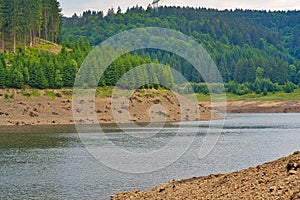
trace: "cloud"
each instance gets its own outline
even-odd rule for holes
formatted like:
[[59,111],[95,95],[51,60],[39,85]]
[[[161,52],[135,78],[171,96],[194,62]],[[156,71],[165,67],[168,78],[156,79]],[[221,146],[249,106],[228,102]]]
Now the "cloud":
[[[197,7],[205,7],[223,9],[230,9],[241,8],[245,9],[274,10],[300,10],[300,0],[263,0],[265,1],[259,0],[205,0],[201,1],[197,0],[188,0],[184,1],[180,0],[161,0],[161,5],[169,5]],[[122,10],[126,10],[127,7],[131,7],[137,5],[145,7],[151,3],[152,3],[152,0],[109,0],[111,1],[103,0],[58,0],[61,4],[63,11],[64,15],[69,16],[75,13],[81,13],[86,10],[93,10],[100,11],[98,10],[106,11],[112,7],[117,8],[117,6],[121,6]]]

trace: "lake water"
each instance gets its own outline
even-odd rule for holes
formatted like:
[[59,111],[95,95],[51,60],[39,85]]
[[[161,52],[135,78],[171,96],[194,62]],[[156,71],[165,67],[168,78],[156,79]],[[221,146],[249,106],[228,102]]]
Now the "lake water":
[[[300,114],[232,114],[227,116],[224,128],[218,141],[211,152],[204,158],[199,158],[199,151],[208,130],[209,122],[191,123],[171,123],[152,137],[155,128],[147,129],[132,129],[128,132],[138,133],[142,137],[136,138],[124,134],[113,127],[108,126],[104,129],[110,135],[105,135],[106,139],[128,152],[143,153],[154,152],[167,144],[170,150],[186,149],[186,141],[193,141],[186,152],[179,158],[162,169],[146,173],[133,173],[123,172],[116,169],[130,169],[131,163],[112,150],[110,145],[100,141],[101,137],[94,138],[96,133],[91,132],[79,137],[73,126],[39,127],[1,127],[0,140],[0,199],[110,199],[110,195],[120,191],[124,191],[136,189],[149,189],[156,185],[173,180],[205,175],[231,172],[257,165],[288,155],[300,149]],[[82,137],[89,142],[84,144],[97,147],[107,153],[106,160],[111,158],[110,163],[116,163],[115,169],[106,166],[102,161],[91,155],[81,141]],[[180,140],[172,143],[177,125],[183,125],[182,132],[186,132],[186,135],[179,135]],[[170,152],[161,151],[151,163],[161,162],[162,159],[167,158]],[[135,167],[141,164],[141,168],[146,164],[137,160]],[[210,128],[210,134],[214,135],[214,128]],[[207,140],[206,143],[214,143],[214,141]],[[196,133],[195,137],[190,133]],[[122,162],[118,162],[118,156]]]

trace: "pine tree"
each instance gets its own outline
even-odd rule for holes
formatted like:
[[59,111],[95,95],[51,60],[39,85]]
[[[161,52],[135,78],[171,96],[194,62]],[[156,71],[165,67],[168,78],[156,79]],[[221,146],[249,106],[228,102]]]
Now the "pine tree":
[[0,0],[0,25],[1,41],[2,45],[1,46],[4,51],[4,25],[5,23],[4,12],[3,8],[4,10],[4,0]]
[[2,63],[0,59],[0,87],[2,87],[6,86],[7,71],[7,69],[5,65],[3,65],[3,61]]
[[56,83],[55,87],[58,88],[62,88],[63,84],[63,79],[61,74],[59,70],[56,70],[55,73],[55,83]]
[[49,23],[49,33],[51,37],[51,41],[57,43],[61,27],[61,17],[62,17],[60,13],[61,11],[59,2],[55,0],[51,0],[51,7],[50,9],[51,15]]
[[69,59],[65,64],[62,70],[63,80],[64,84],[62,84],[66,87],[72,87],[74,86],[75,78],[76,74],[78,70],[78,68],[77,64],[75,60]]
[[8,19],[7,19],[9,27],[9,31],[13,38],[13,52],[16,53],[17,34],[22,32],[22,22],[24,17],[23,14],[23,1],[14,0],[10,0],[8,4],[12,7],[10,7],[11,13],[9,13]]
[[24,78],[21,72],[20,72],[16,69],[14,69],[14,70],[11,77],[12,79],[11,87],[17,88],[19,89],[23,88],[24,84]]

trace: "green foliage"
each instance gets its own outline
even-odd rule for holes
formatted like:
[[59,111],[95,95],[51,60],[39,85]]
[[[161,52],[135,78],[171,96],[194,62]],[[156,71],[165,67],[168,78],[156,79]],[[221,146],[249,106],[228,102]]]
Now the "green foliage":
[[296,85],[291,82],[286,82],[284,86],[283,85],[283,89],[286,93],[290,93],[294,92],[294,90],[298,87]]
[[[150,8],[145,10],[135,7],[130,9],[124,14],[110,10],[108,15],[104,17],[103,12],[85,12],[79,18],[76,14],[71,18],[63,18],[64,23],[62,29],[61,42],[64,46],[57,55],[36,51],[30,52],[21,50],[13,54],[0,54],[0,87],[11,87],[22,88],[28,86],[41,89],[47,88],[51,89],[67,87],[73,87],[74,81],[81,64],[92,49],[91,45],[96,45],[115,34],[128,29],[139,27],[157,26],[177,30],[192,37],[206,49],[217,65],[225,82],[226,91],[243,96],[255,93],[259,95],[281,91],[292,92],[295,88],[295,84],[300,84],[300,49],[299,44],[300,33],[299,29],[300,11],[279,12],[247,11],[238,10],[232,11],[220,11],[209,9],[203,9],[168,7],[160,7],[156,13]],[[205,94],[211,92],[220,93],[220,87],[212,83],[206,85],[202,76],[195,70],[193,66],[182,58],[169,52],[159,50],[147,49],[129,53],[119,58],[109,66],[102,77],[98,81],[99,68],[95,67],[84,73],[80,79],[82,86],[87,87],[101,86],[106,87],[115,86],[122,76],[123,78],[120,84],[124,89],[143,88],[172,88],[174,84],[171,68],[178,70],[193,86],[182,89],[187,93],[191,93],[192,89],[197,92]],[[25,42],[25,46],[38,41],[34,38],[40,36],[46,40],[57,41],[61,24],[59,5],[56,0],[20,0],[6,1],[0,0],[0,21],[1,33],[11,46],[17,40]],[[134,68],[148,63],[159,63],[164,64],[165,68]],[[90,63],[97,63],[96,58]],[[152,83],[145,85],[143,81]],[[274,33],[274,29],[279,31]]]
[[268,91],[267,88],[264,88],[263,93],[264,96],[268,95]]
[[12,80],[11,85],[12,87],[20,89],[23,88],[24,84],[24,78],[22,74],[16,69],[12,72],[11,78]]
[[[48,88],[52,88],[73,87],[75,76],[78,70],[77,62],[82,62],[84,58],[90,50],[90,46],[83,42],[79,42],[71,44],[72,52],[70,49],[69,51],[65,50],[58,54],[52,54],[44,52],[26,52],[22,51],[22,50],[15,54],[0,54],[0,87],[8,87],[21,88],[25,86],[29,86],[33,88],[43,89]],[[8,67],[6,64],[7,61]]]
[[2,87],[6,86],[7,72],[7,66],[6,68],[5,63],[0,60],[0,87]]
[[31,96],[35,97],[39,97],[40,95],[39,91],[35,89],[31,90],[21,90],[20,94],[25,97],[31,97]]
[[73,87],[74,85],[75,77],[78,70],[77,62],[74,60],[67,60],[64,66],[63,67],[62,72],[63,82],[64,86],[69,87]]
[[[298,84],[300,79],[296,79],[296,75],[300,69],[300,65],[297,61],[300,57],[300,48],[299,50],[300,34],[299,28],[300,20],[300,11],[294,11],[284,12],[246,11],[240,10],[228,11],[230,10],[221,11],[209,9],[180,8],[176,7],[161,7],[155,12],[150,7],[146,10],[135,7],[130,9],[124,14],[111,12],[108,16],[103,17],[103,12],[85,11],[81,17],[75,15],[71,18],[63,18],[64,24],[62,30],[63,41],[76,41],[82,38],[88,39],[92,45],[98,44],[113,35],[122,31],[134,28],[142,27],[157,26],[177,30],[197,40],[208,52],[214,60],[218,67],[225,82],[234,81],[241,84],[245,82],[253,83],[257,79],[269,78],[273,83],[284,84],[287,80]],[[190,64],[179,57],[170,53],[157,50],[142,50],[137,53],[143,57],[150,56],[152,60],[158,59],[160,63],[168,64],[185,76],[188,81],[197,83],[204,81],[203,78]],[[108,74],[113,83],[114,77],[110,74]],[[274,29],[279,31],[274,33]]]
[[48,90],[45,90],[45,94],[44,95],[49,97],[53,99],[57,98],[56,97],[56,93],[55,92],[51,90],[52,91]]
[[262,79],[264,75],[264,69],[260,67],[259,66],[256,70],[256,79]]
[[298,71],[295,76],[294,81],[295,84],[300,84],[300,71]]
[[209,94],[209,92],[208,88],[206,84],[200,84],[192,83],[191,85],[194,91],[194,92],[199,93],[205,94]]
[[114,87],[97,87],[96,92],[96,96],[99,97],[103,98],[110,97],[112,96],[113,88]]
[[[283,91],[281,91],[274,93],[268,93],[268,95],[259,94],[251,93],[243,95],[239,95],[230,93],[226,93],[226,100],[230,102],[231,101],[241,101],[245,100],[256,101],[279,101],[300,100],[300,89],[296,89],[293,93],[287,93]],[[211,99],[210,95],[206,95],[201,93],[197,93],[196,95],[199,101],[208,101],[208,103]],[[188,97],[191,95],[185,95]]]
[[236,94],[239,95],[243,95],[251,93],[251,91],[247,83],[242,83],[244,84],[238,84],[236,91]]

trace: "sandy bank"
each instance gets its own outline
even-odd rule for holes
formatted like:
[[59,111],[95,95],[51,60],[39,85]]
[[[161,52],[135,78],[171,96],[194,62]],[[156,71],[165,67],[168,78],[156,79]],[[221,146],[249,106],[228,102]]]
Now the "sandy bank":
[[293,153],[293,155],[268,163],[262,165],[226,175],[222,174],[177,181],[173,181],[164,185],[159,186],[149,191],[142,192],[136,191],[124,193],[120,193],[111,198],[114,200],[129,199],[134,199],[138,200],[143,199],[192,199],[190,200],[199,199],[288,199],[293,200],[300,199],[300,152]]
[[[221,108],[217,103],[213,108],[209,102],[200,102],[198,110],[187,108],[179,102],[178,97],[171,93],[152,90],[142,93],[136,93],[130,100],[128,105],[125,105],[122,99],[114,100],[113,105],[110,98],[103,98],[97,97],[94,102],[98,121],[93,121],[88,118],[79,119],[85,123],[115,123],[116,121],[125,123],[130,122],[168,121],[170,122],[181,121],[209,120],[218,118],[217,111]],[[10,89],[8,93],[7,90],[0,90],[0,125],[68,125],[74,124],[72,105],[72,98],[69,90],[68,94],[64,94],[65,90],[58,90],[52,91],[52,96],[43,91],[38,91],[39,96],[29,95],[24,95],[24,91]],[[236,101],[234,102],[227,102],[227,113],[277,113],[300,112],[300,101]],[[89,104],[84,99],[77,104]],[[114,115],[124,116],[121,119],[116,119]],[[85,112],[81,109],[75,109],[75,112]],[[129,112],[129,118],[122,114]],[[184,99],[183,102],[188,102],[188,99]]]
[[300,101],[234,101],[232,102],[227,102],[227,112],[230,113],[296,113],[300,112]]
[[[198,111],[192,110],[181,105],[175,95],[167,93],[158,94],[154,91],[149,91],[143,94],[138,93],[133,97],[130,100],[128,105],[123,104],[122,99],[119,99],[121,103],[112,103],[111,98],[96,98],[94,103],[97,116],[98,122],[103,124],[108,123],[115,123],[116,119],[113,114],[121,115],[127,111],[131,116],[123,119],[118,119],[118,122],[135,122],[166,121],[172,122],[186,120],[184,121],[206,120],[210,120],[212,111],[208,108],[200,105]],[[45,91],[39,91],[40,95],[38,97],[30,95],[26,97],[20,90],[10,90],[9,94],[9,98],[5,98],[7,91],[3,90],[0,93],[0,125],[63,125],[74,124],[72,105],[72,100],[71,96],[64,95],[62,91],[60,90],[53,91],[55,96],[52,97],[45,95]],[[85,123],[96,123],[87,117],[78,120]],[[83,99],[78,102],[79,105],[89,105],[88,102]],[[84,109],[75,109],[75,112],[84,112]],[[114,102],[119,101],[115,99]]]

